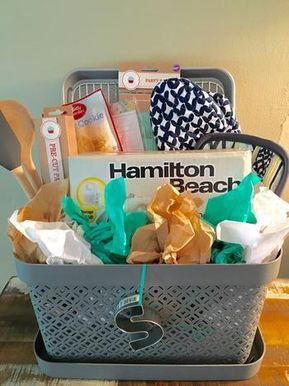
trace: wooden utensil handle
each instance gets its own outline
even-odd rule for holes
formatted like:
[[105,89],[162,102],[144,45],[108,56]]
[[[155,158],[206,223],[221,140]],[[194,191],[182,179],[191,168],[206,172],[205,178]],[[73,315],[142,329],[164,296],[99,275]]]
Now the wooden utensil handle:
[[22,166],[20,166],[11,171],[17,179],[24,191],[29,199],[33,198],[35,195],[35,191],[31,184],[24,173]]
[[42,185],[42,181],[34,164],[32,164],[30,170],[30,174],[37,188],[37,191]]
[[30,181],[36,192],[39,190],[42,185],[42,182],[37,170],[31,158],[30,159],[22,160],[22,164],[27,175]]

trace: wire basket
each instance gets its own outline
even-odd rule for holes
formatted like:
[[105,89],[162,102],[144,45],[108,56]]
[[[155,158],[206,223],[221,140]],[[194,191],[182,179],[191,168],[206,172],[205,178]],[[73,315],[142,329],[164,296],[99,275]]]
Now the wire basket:
[[[72,71],[66,76],[63,85],[63,102],[66,103],[79,99],[99,88],[101,88],[107,100],[111,103],[118,101],[118,69],[100,68],[80,68]],[[181,76],[189,79],[193,82],[199,85],[208,92],[218,92],[224,94],[231,102],[234,107],[235,100],[235,87],[233,78],[227,71],[215,68],[183,68],[181,71]]]

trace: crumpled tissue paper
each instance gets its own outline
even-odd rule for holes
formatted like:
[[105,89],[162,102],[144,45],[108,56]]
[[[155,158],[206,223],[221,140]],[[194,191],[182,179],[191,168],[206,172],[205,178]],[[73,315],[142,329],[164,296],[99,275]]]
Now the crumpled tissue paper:
[[169,184],[165,184],[156,190],[154,197],[148,206],[148,210],[153,220],[153,224],[147,225],[138,229],[132,239],[132,244],[131,253],[126,261],[129,263],[157,263],[178,264],[207,263],[210,259],[211,249],[215,236],[215,231],[210,225],[201,220],[201,216],[198,212],[198,208],[202,203],[200,199],[195,199],[190,191],[186,191],[180,194],[176,189]]
[[[27,220],[46,222],[57,222],[62,220],[62,214],[61,201],[63,196],[68,194],[69,188],[68,179],[58,181],[42,185],[36,195],[31,200],[18,210],[17,220],[20,222]],[[19,259],[27,263],[37,264],[38,263],[46,263],[46,257],[36,244],[27,238],[20,232],[8,221],[7,235],[11,242],[14,255]]]
[[212,248],[212,253],[211,262],[217,264],[230,264],[245,263],[244,250],[244,249],[240,244],[224,242],[219,240],[215,240],[215,241]]
[[276,257],[283,244],[285,238],[289,232],[289,220],[288,216],[289,210],[289,204],[283,200],[266,187],[260,187],[259,192],[254,195],[252,205],[256,218],[257,223],[253,224],[244,222],[232,221],[223,221],[218,224],[216,229],[217,239],[227,242],[240,244],[245,248],[244,255],[247,263],[260,263],[272,260]]
[[9,220],[12,225],[28,239],[32,242],[36,243],[46,258],[46,264],[63,264],[67,263],[72,264],[102,264],[102,261],[91,253],[89,244],[80,236],[66,224],[62,222],[45,222],[26,220],[21,222],[17,220],[18,211],[15,211],[12,215]]
[[237,187],[221,195],[208,199],[204,214],[202,218],[207,222],[213,226],[216,227],[218,223],[225,220],[229,220],[241,222],[256,223],[256,219],[252,207],[252,200],[254,193],[254,186],[262,181],[260,179],[255,173],[250,173],[245,177]]

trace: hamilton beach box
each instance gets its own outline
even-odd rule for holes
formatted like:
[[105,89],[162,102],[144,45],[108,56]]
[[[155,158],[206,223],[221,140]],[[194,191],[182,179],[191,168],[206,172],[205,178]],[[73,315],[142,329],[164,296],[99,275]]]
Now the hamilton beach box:
[[98,217],[104,206],[104,187],[110,180],[121,176],[125,178],[127,193],[127,209],[131,210],[141,206],[146,206],[152,198],[152,194],[158,186],[168,182],[181,192],[188,190],[202,198],[205,204],[208,198],[228,191],[235,187],[251,170],[251,152],[247,150],[229,150],[173,152],[153,152],[117,154],[109,153],[97,153],[69,157],[70,192],[72,197],[77,201],[83,211],[93,218]]

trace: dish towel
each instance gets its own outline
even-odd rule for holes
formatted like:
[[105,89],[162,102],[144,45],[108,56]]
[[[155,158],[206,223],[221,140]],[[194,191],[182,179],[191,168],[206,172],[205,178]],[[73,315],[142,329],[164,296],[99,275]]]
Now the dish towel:
[[231,104],[229,100],[219,93],[208,93],[199,86],[186,79],[171,78],[158,83],[153,90],[151,97],[150,115],[154,136],[159,150],[192,150],[197,142],[203,135],[213,133],[233,132],[240,133],[239,124],[235,118]]

